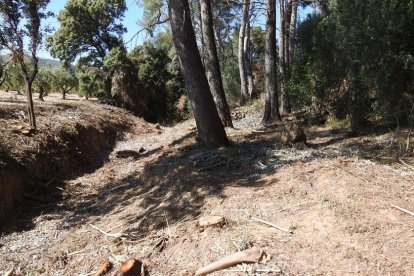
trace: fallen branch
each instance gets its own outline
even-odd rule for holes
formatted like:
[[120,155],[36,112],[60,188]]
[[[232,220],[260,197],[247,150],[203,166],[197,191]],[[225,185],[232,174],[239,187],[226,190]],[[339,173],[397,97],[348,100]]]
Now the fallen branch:
[[346,172],[351,175],[361,180],[366,183],[370,183],[367,180],[353,173],[348,170],[336,165],[332,165],[335,167]]
[[197,276],[202,276],[217,271],[237,265],[243,263],[259,263],[262,258],[264,254],[264,251],[253,248],[247,250],[239,252],[229,256],[227,256],[202,268],[198,269],[195,274]]
[[399,162],[411,170],[414,171],[414,168],[401,159],[399,159]]
[[293,234],[293,231],[289,230],[286,229],[281,227],[274,224],[261,219],[252,217],[253,218],[249,218],[254,221],[259,222],[272,227],[279,230],[289,234]]
[[317,204],[317,202],[305,202],[303,203],[298,204],[291,206],[285,207],[277,210],[274,212],[281,212],[291,209],[304,206],[306,205],[310,205],[311,206],[315,204]]
[[70,256],[79,254],[84,252],[88,250],[84,249],[83,250],[75,251],[67,254],[68,258]]
[[103,230],[91,224],[89,224],[90,226],[91,227],[103,234],[107,236],[115,238],[119,238],[125,236],[125,234],[121,233],[115,233],[113,234],[106,232]]
[[102,276],[106,274],[111,270],[113,266],[112,267],[112,263],[107,260],[105,260],[102,265],[101,265],[99,269],[94,275],[95,276]]
[[414,213],[410,211],[395,205],[391,204],[390,204],[392,207],[397,209],[412,216],[414,216]]

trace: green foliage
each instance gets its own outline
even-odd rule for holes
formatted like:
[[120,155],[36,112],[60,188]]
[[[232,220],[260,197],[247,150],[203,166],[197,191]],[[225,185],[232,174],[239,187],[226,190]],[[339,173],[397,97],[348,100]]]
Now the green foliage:
[[137,75],[140,85],[150,93],[151,103],[150,110],[154,110],[157,115],[165,118],[176,119],[186,112],[186,106],[181,106],[181,111],[177,113],[177,106],[181,97],[186,93],[184,81],[180,72],[178,60],[176,56],[175,51],[172,46],[173,45],[171,32],[164,32],[159,34],[151,41],[144,42],[144,44],[133,49],[129,56],[137,71]]
[[103,83],[103,77],[102,73],[99,68],[90,67],[82,64],[81,59],[75,68],[76,77],[78,80],[78,94],[87,98],[94,97],[99,97],[104,93],[103,88],[104,84]]
[[54,57],[58,58],[68,64],[72,62],[79,56],[83,56],[83,64],[93,67],[102,67],[106,54],[112,49],[122,45],[122,35],[126,32],[126,28],[118,21],[122,19],[127,8],[124,0],[96,0],[92,1],[84,0],[68,0],[64,9],[59,13],[58,18],[60,26],[53,36],[48,38],[48,47]]
[[64,97],[65,96],[67,92],[68,93],[73,89],[77,87],[78,84],[78,80],[75,74],[74,69],[70,67],[68,68],[62,66],[62,67],[57,68],[52,71],[52,83],[54,91],[62,93]]
[[414,18],[413,1],[388,1],[372,0],[366,1],[348,0],[324,1],[323,14],[313,14],[300,24],[297,32],[298,49],[295,53],[294,63],[292,67],[292,80],[288,85],[296,105],[306,106],[313,96],[335,115],[339,118],[345,118],[347,114],[353,118],[357,116],[360,122],[374,118],[407,117],[405,111],[408,100],[414,93],[413,80],[414,32],[412,25]]
[[19,68],[15,65],[10,65],[8,69],[7,76],[5,80],[1,86],[0,85],[1,89],[8,91],[10,90],[17,91],[22,91],[24,87],[24,80],[22,76]]
[[54,73],[54,69],[52,67],[48,66],[40,66],[38,74],[33,84],[33,88],[35,92],[40,92],[43,88],[44,96],[45,96],[53,90]]

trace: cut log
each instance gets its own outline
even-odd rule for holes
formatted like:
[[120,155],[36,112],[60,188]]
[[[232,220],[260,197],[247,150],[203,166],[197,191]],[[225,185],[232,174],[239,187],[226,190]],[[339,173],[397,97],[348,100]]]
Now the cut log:
[[243,263],[259,263],[262,258],[265,254],[263,250],[260,250],[253,248],[247,250],[239,252],[229,256],[227,256],[217,261],[197,270],[195,274],[197,276],[203,276],[213,272],[234,266]]
[[201,217],[198,222],[198,226],[203,228],[207,227],[218,226],[222,226],[225,222],[225,218],[221,216],[203,216],[205,217]]
[[102,265],[101,265],[99,269],[94,275],[97,276],[102,276],[106,274],[111,270],[113,266],[112,263],[109,262],[109,260],[105,260]]
[[126,276],[145,276],[149,275],[149,272],[141,261],[134,259],[129,259],[122,264],[120,268],[121,275]]

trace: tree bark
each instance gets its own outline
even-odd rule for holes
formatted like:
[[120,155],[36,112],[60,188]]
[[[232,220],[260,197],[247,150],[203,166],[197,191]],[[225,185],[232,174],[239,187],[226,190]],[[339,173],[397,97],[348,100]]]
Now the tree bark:
[[293,59],[294,41],[296,32],[297,16],[298,0],[291,0],[291,11],[289,29],[289,45],[288,49],[289,67],[289,76],[291,76],[292,65]]
[[203,44],[206,72],[211,91],[217,110],[222,122],[225,127],[233,127],[232,121],[224,90],[216,44],[214,34],[212,13],[212,9],[210,0],[200,0],[201,14],[201,20]]
[[254,92],[254,86],[252,68],[251,64],[250,49],[250,38],[251,28],[249,20],[249,18],[246,23],[246,27],[244,41],[244,50],[243,48],[244,54],[244,61],[246,73],[247,83],[247,93],[249,98],[252,98],[252,96]]
[[285,0],[279,0],[280,18],[280,28],[279,51],[279,69],[281,80],[280,78],[279,111],[280,115],[283,116],[289,114],[289,104],[288,95],[286,89],[287,74],[286,61],[286,19],[285,4]]
[[39,91],[39,100],[43,102],[44,101],[44,97],[43,99],[44,95],[44,90],[43,86],[40,86]]
[[276,66],[276,13],[275,0],[267,0],[267,7],[266,30],[266,40],[265,63],[265,108],[262,123],[265,124],[269,123],[273,119],[280,118],[278,107],[277,90],[277,84],[276,77],[277,79]]
[[29,122],[31,129],[36,130],[37,127],[36,124],[34,109],[33,99],[32,94],[32,81],[25,79],[25,85],[27,101],[27,108],[28,112]]
[[245,39],[247,22],[249,18],[250,2],[250,0],[244,0],[243,4],[242,21],[239,33],[238,52],[239,71],[240,75],[241,97],[241,101],[242,101],[247,97],[248,93],[248,83],[246,73],[245,55],[244,44]]
[[198,132],[199,137],[204,145],[208,147],[218,147],[225,146],[229,144],[224,128],[217,111],[202,64],[200,54],[197,47],[195,35],[190,15],[188,0],[168,0],[168,7],[169,15],[175,48],[179,59],[186,85],[190,97]]

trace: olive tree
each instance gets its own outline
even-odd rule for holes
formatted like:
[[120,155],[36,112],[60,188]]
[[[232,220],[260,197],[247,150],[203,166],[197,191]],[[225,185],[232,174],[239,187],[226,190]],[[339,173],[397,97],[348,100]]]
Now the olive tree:
[[0,44],[10,52],[11,56],[11,62],[20,66],[20,72],[24,80],[27,99],[27,105],[30,127],[35,130],[36,124],[33,101],[32,94],[32,86],[38,72],[38,50],[41,46],[44,34],[46,29],[41,28],[41,20],[51,15],[45,11],[50,0],[39,0],[35,1],[29,0],[0,0]]

